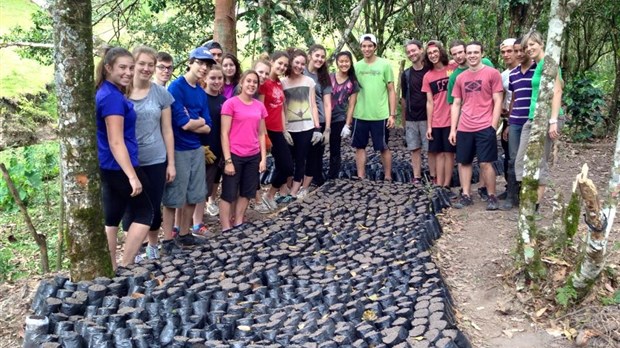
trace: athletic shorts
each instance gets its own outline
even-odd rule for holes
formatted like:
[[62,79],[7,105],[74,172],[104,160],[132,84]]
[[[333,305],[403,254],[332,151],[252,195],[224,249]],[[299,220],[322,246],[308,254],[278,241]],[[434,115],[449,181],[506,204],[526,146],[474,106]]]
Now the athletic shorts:
[[428,151],[432,153],[445,153],[443,152],[455,153],[457,148],[449,142],[449,136],[451,128],[450,126],[447,127],[436,127],[432,128],[432,136],[433,140],[429,140]]
[[387,137],[388,131],[386,126],[387,124],[387,119],[383,120],[373,121],[354,119],[353,133],[352,138],[352,146],[357,149],[365,149],[368,144],[369,134],[372,141],[374,151],[383,151],[388,149],[387,142]]
[[150,191],[150,183],[141,168],[135,167],[135,172],[143,187],[142,192],[136,196],[130,197],[133,190],[126,174],[121,170],[112,170],[100,169],[101,177],[101,183],[104,219],[105,226],[114,227],[118,227],[127,208],[131,209],[132,213],[131,219],[128,223],[137,223],[147,225],[151,225],[153,218],[153,207],[147,192]]
[[228,175],[224,173],[223,177],[221,191],[222,189],[221,199],[230,203],[234,202],[238,196],[244,197],[250,199],[255,197],[258,185],[259,185],[259,166],[261,157],[260,153],[255,155],[245,157],[241,157],[231,153],[231,157],[235,171],[235,175]]
[[496,131],[491,125],[490,127],[474,132],[467,132],[457,131],[456,142],[456,162],[458,163],[467,165],[472,163],[475,156],[477,156],[480,163],[496,162],[498,156],[497,149]]
[[429,143],[426,137],[427,125],[427,121],[406,121],[405,130],[406,142],[407,146],[407,150],[412,151],[420,149],[420,148],[424,151],[428,151],[428,147]]
[[186,204],[196,204],[205,200],[206,194],[206,179],[205,166],[204,149],[202,146],[194,150],[178,151],[175,150],[175,160],[176,176],[173,182],[167,184],[164,192],[163,205],[170,208],[181,208]]

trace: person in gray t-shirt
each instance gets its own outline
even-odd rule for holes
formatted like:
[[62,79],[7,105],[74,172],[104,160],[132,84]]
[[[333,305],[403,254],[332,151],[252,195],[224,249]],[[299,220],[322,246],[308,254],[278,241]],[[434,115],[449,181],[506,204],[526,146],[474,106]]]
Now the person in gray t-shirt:
[[[136,136],[138,144],[138,155],[140,167],[148,178],[149,184],[145,189],[153,208],[153,217],[148,238],[149,243],[146,249],[146,254],[149,259],[159,258],[158,244],[159,230],[162,222],[161,203],[165,184],[173,181],[176,175],[174,156],[174,140],[171,123],[171,105],[175,98],[163,87],[151,81],[155,68],[157,52],[149,47],[139,46],[134,49],[133,53],[136,65],[133,82],[128,92],[129,99],[134,105],[134,109],[137,115],[136,124]],[[126,218],[131,216],[132,212],[129,208],[126,213]]]

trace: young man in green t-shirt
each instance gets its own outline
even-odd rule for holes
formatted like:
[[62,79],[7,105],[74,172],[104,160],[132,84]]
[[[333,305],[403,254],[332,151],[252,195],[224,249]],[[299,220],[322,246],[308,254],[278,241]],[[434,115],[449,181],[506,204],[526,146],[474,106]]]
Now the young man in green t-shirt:
[[[363,34],[360,38],[360,46],[364,57],[363,61],[358,61],[354,66],[361,89],[358,94],[354,112],[352,145],[356,150],[356,157],[357,177],[365,179],[366,149],[370,134],[375,152],[380,150],[384,173],[384,180],[391,181],[392,156],[387,144],[388,129],[393,128],[395,123],[396,107],[396,96],[392,68],[388,61],[375,55],[377,47],[377,38],[372,34]],[[341,134],[344,138],[351,135],[350,124],[346,124]]]

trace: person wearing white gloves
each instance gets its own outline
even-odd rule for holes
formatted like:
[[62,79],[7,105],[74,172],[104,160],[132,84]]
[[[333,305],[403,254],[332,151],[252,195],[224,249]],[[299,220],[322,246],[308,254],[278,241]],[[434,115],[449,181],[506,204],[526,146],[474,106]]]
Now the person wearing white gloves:
[[289,59],[289,65],[285,74],[286,77],[281,80],[285,98],[284,108],[285,112],[285,128],[283,135],[290,146],[294,164],[294,170],[290,193],[292,198],[303,199],[308,192],[301,187],[306,170],[306,162],[311,145],[317,144],[324,139],[320,127],[316,103],[315,84],[313,79],[303,74],[307,60],[307,55],[301,50],[292,48],[288,50]]

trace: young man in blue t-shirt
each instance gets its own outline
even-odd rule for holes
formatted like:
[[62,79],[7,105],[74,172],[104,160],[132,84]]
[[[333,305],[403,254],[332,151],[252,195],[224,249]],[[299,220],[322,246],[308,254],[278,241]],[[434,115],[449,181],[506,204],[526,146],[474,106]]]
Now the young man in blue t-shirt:
[[198,82],[204,79],[211,66],[216,63],[208,49],[204,47],[198,47],[191,52],[188,67],[186,73],[171,83],[168,90],[174,98],[174,102],[171,106],[175,151],[175,163],[177,175],[174,181],[166,186],[163,199],[163,221],[164,239],[162,249],[164,254],[170,254],[174,246],[172,229],[174,223],[175,209],[181,209],[179,225],[178,245],[185,246],[203,244],[205,240],[194,236],[189,231],[195,204],[205,199],[206,191],[204,150],[200,141],[200,135],[210,133],[212,124],[209,112],[207,95]]

